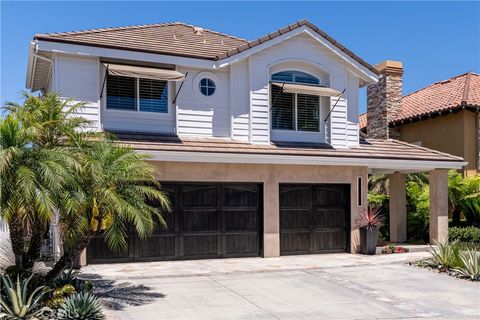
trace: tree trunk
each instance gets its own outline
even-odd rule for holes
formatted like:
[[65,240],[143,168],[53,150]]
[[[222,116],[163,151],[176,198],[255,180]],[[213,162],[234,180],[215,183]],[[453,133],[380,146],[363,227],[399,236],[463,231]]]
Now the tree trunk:
[[74,247],[68,248],[64,251],[63,256],[57,261],[53,267],[46,276],[46,282],[51,281],[57,277],[62,271],[69,267],[71,267],[74,261],[80,254],[89,244],[90,241],[94,234],[94,232],[89,232],[86,236],[77,242],[77,243]]
[[12,249],[15,256],[15,264],[18,269],[23,269],[23,261],[24,241],[24,237],[22,225],[20,220],[17,216],[9,221],[9,233],[11,241]]
[[28,251],[24,254],[23,261],[24,268],[28,269],[32,268],[35,262],[40,256],[41,249],[44,236],[47,229],[47,225],[44,221],[39,221],[35,223],[33,228]]

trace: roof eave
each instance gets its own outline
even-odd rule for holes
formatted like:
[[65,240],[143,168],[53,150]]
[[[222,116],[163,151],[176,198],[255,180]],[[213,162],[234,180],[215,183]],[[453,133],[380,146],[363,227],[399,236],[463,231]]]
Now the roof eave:
[[27,67],[26,74],[26,79],[25,86],[27,89],[31,89],[32,85],[32,81],[34,73],[34,62],[35,56],[36,42],[32,41],[29,43]]

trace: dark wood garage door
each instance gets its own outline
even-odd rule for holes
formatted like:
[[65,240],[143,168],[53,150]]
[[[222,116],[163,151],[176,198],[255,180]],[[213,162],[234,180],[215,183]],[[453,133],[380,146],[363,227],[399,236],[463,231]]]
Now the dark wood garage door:
[[350,222],[349,197],[349,185],[331,184],[308,185],[302,184],[280,184],[280,233],[281,241],[280,245],[281,255],[322,253],[333,252],[343,252],[348,251]]
[[168,191],[172,204],[173,212],[164,214],[164,218],[168,226],[166,230],[157,227],[154,233],[145,239],[141,239],[137,236],[132,228],[129,229],[128,250],[118,253],[112,252],[106,247],[103,236],[97,236],[91,243],[87,251],[87,263],[127,262],[184,259],[215,258],[257,256],[261,255],[261,246],[263,241],[261,185],[257,184],[200,184],[196,183],[180,184],[171,184],[165,183],[161,186]]

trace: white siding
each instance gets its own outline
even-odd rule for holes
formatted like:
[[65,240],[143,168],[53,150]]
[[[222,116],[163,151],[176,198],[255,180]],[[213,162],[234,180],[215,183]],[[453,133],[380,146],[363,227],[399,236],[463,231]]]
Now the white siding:
[[90,58],[63,56],[57,56],[54,61],[54,77],[53,82],[54,84],[52,89],[59,92],[62,98],[73,98],[75,102],[86,102],[85,107],[78,113],[82,116],[91,121],[94,129],[99,129],[99,102],[100,88],[99,61],[97,58]]
[[231,66],[230,90],[231,92],[231,114],[232,136],[232,140],[249,141],[250,137],[250,114],[249,71],[247,61],[236,63]]
[[229,95],[230,87],[229,70],[220,70],[208,71],[215,77],[216,89],[215,94],[209,97],[202,96],[197,89],[200,78],[199,73],[204,72],[206,70],[179,67],[178,70],[183,73],[189,73],[180,92],[176,102],[177,114],[177,129],[179,135],[200,136],[230,137],[230,125],[231,121],[230,114],[230,99]]
[[[343,147],[347,145],[346,140],[347,123],[346,114],[346,109],[347,103],[346,99],[341,98],[339,99],[334,97],[330,99],[331,105],[330,123],[330,135],[331,133],[330,142],[331,145],[337,147]],[[338,100],[338,103],[335,102]]]

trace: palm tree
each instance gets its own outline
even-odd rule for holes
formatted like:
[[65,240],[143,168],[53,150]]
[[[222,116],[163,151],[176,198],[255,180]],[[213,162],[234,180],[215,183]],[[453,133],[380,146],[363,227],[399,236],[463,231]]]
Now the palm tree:
[[[52,209],[58,205],[60,191],[69,180],[75,184],[74,171],[79,169],[78,156],[81,150],[81,143],[90,135],[85,129],[89,126],[89,121],[74,114],[84,107],[84,103],[75,103],[70,99],[63,100],[56,93],[48,93],[40,98],[24,92],[24,104],[8,103],[3,107],[3,112],[8,112],[8,116],[2,124],[2,136],[0,162],[2,166],[2,208],[6,208],[2,214],[9,224],[12,243],[17,258],[18,266],[22,268],[30,268],[39,256],[42,240],[48,228],[48,224],[53,213]],[[31,196],[35,195],[36,200],[43,199],[44,203],[43,208],[33,204]],[[24,241],[25,236],[30,236],[30,241],[26,245]],[[15,181],[21,179],[26,181]],[[19,193],[24,190],[24,194]]]
[[156,222],[165,227],[165,223],[159,210],[148,203],[155,201],[167,211],[170,207],[169,200],[166,194],[159,189],[159,185],[154,175],[155,168],[146,162],[147,157],[130,148],[118,145],[114,141],[107,139],[93,141],[85,151],[83,162],[84,169],[79,177],[81,188],[72,188],[64,194],[62,204],[61,221],[65,246],[63,255],[48,274],[46,279],[52,279],[73,262],[76,257],[86,248],[94,235],[104,231],[106,244],[113,250],[121,250],[127,246],[127,225],[132,224],[140,237],[144,238],[153,231]]
[[55,208],[55,195],[61,191],[64,184],[74,180],[67,166],[69,157],[63,150],[56,148],[35,148],[32,142],[35,138],[31,131],[21,125],[20,121],[13,112],[0,121],[0,160],[1,194],[0,198],[1,216],[9,225],[10,236],[17,266],[23,268],[25,255],[28,268],[34,265],[26,255],[24,237],[33,230],[38,230],[30,241],[30,251],[40,250],[38,235],[46,228]]

